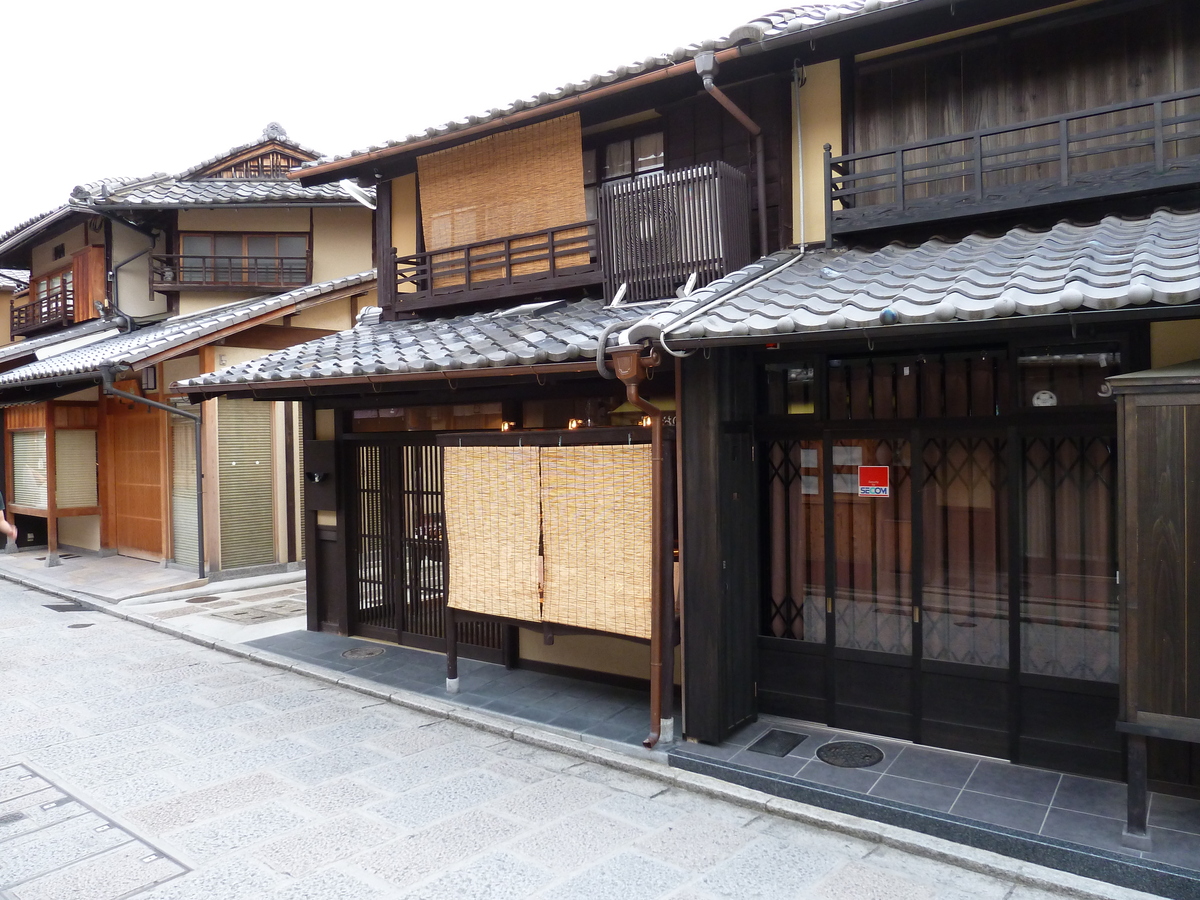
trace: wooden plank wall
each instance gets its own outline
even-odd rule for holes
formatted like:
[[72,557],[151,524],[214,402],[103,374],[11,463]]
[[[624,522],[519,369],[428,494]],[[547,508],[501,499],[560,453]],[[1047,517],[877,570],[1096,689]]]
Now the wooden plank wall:
[[[754,141],[748,132],[707,93],[700,91],[697,96],[664,109],[664,154],[668,169],[721,160],[750,174],[752,246],[757,254],[758,243],[757,206],[753,175]],[[772,76],[722,90],[763,129],[769,251],[792,244],[791,92],[789,77]]]
[[[857,64],[854,86],[853,152],[862,152],[1123,102],[1200,86],[1200,19],[1191,0],[1170,0],[1150,8],[1081,21],[1067,21],[1056,27],[1035,23],[987,33],[944,45]],[[1108,155],[1088,158],[1086,166],[1101,169],[1137,160]],[[996,179],[1011,181],[1052,174],[1014,169]],[[1116,115],[1088,121],[1088,130],[1122,124]],[[952,182],[940,182],[935,188],[943,193],[957,189]]]

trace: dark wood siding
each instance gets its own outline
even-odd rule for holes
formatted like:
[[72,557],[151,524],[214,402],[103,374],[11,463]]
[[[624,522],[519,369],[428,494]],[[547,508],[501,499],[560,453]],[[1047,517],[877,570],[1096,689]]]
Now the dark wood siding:
[[861,152],[1154,96],[1200,85],[1200,21],[1190,0],[1173,0],[1147,9],[1081,21],[1065,20],[1057,24],[1031,22],[892,58],[862,62],[855,68],[854,152]]
[[[792,243],[791,90],[788,77],[772,76],[723,89],[763,130],[769,250],[773,251]],[[664,150],[668,169],[721,160],[750,174],[752,202],[752,247],[758,248],[757,213],[753,173],[754,141],[750,134],[710,96],[702,92],[683,102],[664,108]]]

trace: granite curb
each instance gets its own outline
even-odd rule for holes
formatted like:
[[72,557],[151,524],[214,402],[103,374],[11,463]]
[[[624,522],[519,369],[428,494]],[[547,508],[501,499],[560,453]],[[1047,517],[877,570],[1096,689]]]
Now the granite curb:
[[1053,869],[899,827],[809,805],[668,765],[665,750],[647,751],[479,711],[452,703],[443,703],[403,690],[389,690],[365,679],[237,643],[189,633],[162,621],[132,612],[79,593],[7,573],[0,573],[3,579],[160,632],[211,649],[344,688],[375,699],[616,770],[652,779],[665,785],[845,835],[1032,888],[1054,892],[1082,900],[1146,900],[1154,895]]

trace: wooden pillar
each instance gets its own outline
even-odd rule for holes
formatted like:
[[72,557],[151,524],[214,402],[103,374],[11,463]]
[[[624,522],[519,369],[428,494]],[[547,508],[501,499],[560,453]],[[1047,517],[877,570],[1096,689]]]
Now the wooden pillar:
[[386,180],[378,183],[376,187],[376,208],[374,214],[374,242],[373,255],[378,274],[377,287],[377,296],[379,304],[385,311],[385,318],[389,319],[394,317],[396,286],[396,278],[394,268],[389,271],[395,256],[392,228],[392,182]]
[[55,415],[55,403],[49,400],[46,404],[46,473],[47,508],[47,529],[48,545],[46,561],[46,567],[58,566],[60,562],[58,555],[58,532],[56,493],[57,487],[56,468]]
[[1122,836],[1122,843],[1127,846],[1143,850],[1151,850],[1151,841],[1147,828],[1148,806],[1148,790],[1147,745],[1146,736],[1141,734],[1128,734],[1128,743],[1127,823]]

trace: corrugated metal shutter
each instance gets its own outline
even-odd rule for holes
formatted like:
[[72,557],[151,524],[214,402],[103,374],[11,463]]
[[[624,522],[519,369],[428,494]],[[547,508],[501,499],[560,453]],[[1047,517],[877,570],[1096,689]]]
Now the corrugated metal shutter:
[[46,431],[22,431],[12,433],[12,447],[14,486],[13,496],[10,502],[16,505],[39,509],[47,509],[46,450]]
[[73,430],[57,430],[55,437],[56,469],[56,505],[62,509],[98,506],[97,451],[97,435],[95,430]]
[[[307,480],[304,474],[304,440],[298,436],[295,443],[297,487],[296,492],[298,530],[297,559],[303,561],[306,557],[307,511],[305,500],[305,487]],[[295,403],[295,414],[298,420],[300,416],[300,404]]]
[[[187,565],[196,565],[198,561],[197,552],[196,490],[195,475],[196,470],[194,424],[189,420],[179,416],[171,416],[172,432],[171,511],[172,519],[173,557],[176,563]],[[199,406],[182,407],[191,412],[199,412]]]
[[218,444],[219,452],[221,568],[225,569],[276,562],[274,535],[274,513],[272,467],[272,404],[245,400],[220,400],[218,408]]

